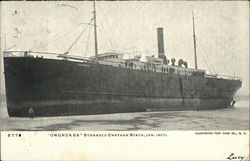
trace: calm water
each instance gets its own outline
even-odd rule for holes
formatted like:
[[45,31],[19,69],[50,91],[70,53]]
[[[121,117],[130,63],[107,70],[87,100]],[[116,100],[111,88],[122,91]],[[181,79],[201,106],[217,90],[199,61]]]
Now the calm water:
[[59,117],[42,117],[31,120],[28,118],[9,118],[7,114],[6,106],[4,101],[1,102],[1,111],[0,126],[0,130],[37,130],[41,131],[64,130],[130,130],[249,130],[249,99],[242,99],[237,101],[236,108],[232,109],[213,110],[205,111],[175,111],[153,112],[128,113],[116,114],[94,115],[69,116]]

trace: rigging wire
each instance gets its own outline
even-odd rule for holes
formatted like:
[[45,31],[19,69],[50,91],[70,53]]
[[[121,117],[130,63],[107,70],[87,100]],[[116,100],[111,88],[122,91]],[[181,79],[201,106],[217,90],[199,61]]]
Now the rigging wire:
[[[67,27],[66,29],[59,33],[54,35],[47,40],[43,42],[42,42],[37,45],[32,46],[32,48],[30,50],[36,49],[38,47],[44,47],[47,43],[48,45],[48,46],[52,44],[59,39],[63,36],[67,34],[71,29],[72,28],[73,30],[73,28],[83,24],[87,24],[85,23],[78,23],[80,24],[76,24],[72,26]],[[90,13],[85,17],[89,17],[92,13]],[[48,42],[53,41],[55,41],[51,43]]]
[[89,31],[87,36],[86,47],[85,55],[83,56],[86,56],[88,51],[88,49],[90,38],[90,26],[89,28],[88,32]]
[[[68,30],[64,32],[71,31],[76,27],[77,27],[84,24],[87,25],[89,24],[87,23],[79,23],[79,24],[72,26],[72,30],[70,27],[69,30]],[[56,40],[62,37],[63,35],[64,37],[64,34],[62,35],[57,38],[55,38]],[[48,41],[52,41],[54,40],[50,40]],[[74,28],[73,28],[73,27],[74,27]]]
[[[101,6],[99,6],[99,8],[104,18],[104,22],[105,20],[107,25],[105,26],[109,26],[108,20],[106,15],[103,10]],[[115,40],[113,41],[117,42],[114,38],[113,32],[109,32],[110,34],[111,40]],[[105,30],[105,28],[103,29]],[[106,32],[107,31],[105,31],[105,32]],[[112,48],[113,48],[113,47],[112,46]]]
[[108,37],[108,35],[101,20],[99,19],[98,18],[98,23],[99,21],[104,31],[104,33],[107,35],[105,37],[109,44],[112,49],[114,50],[112,43]]
[[[89,28],[89,25],[87,25],[87,26],[79,35],[76,39],[67,50],[65,53],[66,54],[70,53],[69,52],[72,48],[77,42],[85,31]],[[89,23],[89,24],[95,19],[92,18]]]
[[70,30],[71,32],[71,29],[80,25],[82,24],[75,24],[77,25],[70,26],[61,32],[51,37],[46,41],[44,41],[38,44],[33,46],[31,49],[31,50],[35,49],[39,47],[43,47],[47,44],[50,45],[50,44],[55,42],[55,41],[59,39],[63,36],[66,35]]
[[[54,43],[58,40],[64,37],[67,33],[63,34],[63,35],[59,37],[54,40],[52,40],[54,41],[49,44],[47,45],[52,45]],[[89,24],[87,23],[80,23],[80,25],[79,23],[77,27],[81,25],[82,24]],[[71,31],[73,31],[74,28],[73,27]]]
[[208,62],[212,69],[215,74],[216,72],[212,64],[211,62],[210,64],[210,61],[208,57],[206,56],[204,48],[203,48],[198,39],[197,38],[198,42],[197,40],[198,44],[198,46],[204,54],[206,59],[207,59]]
[[[199,52],[202,57],[202,58],[205,63],[205,64],[209,70],[210,73],[213,73],[210,68],[205,59],[202,53],[203,52]],[[198,47],[200,48],[199,45]]]
[[[49,44],[48,45],[48,46],[52,45],[58,40],[62,38],[63,38],[63,36],[67,34],[67,33],[63,35],[55,40],[53,40],[55,41]],[[78,25],[84,24],[91,25],[88,23],[81,23]],[[73,30],[73,29],[72,28],[72,30]]]

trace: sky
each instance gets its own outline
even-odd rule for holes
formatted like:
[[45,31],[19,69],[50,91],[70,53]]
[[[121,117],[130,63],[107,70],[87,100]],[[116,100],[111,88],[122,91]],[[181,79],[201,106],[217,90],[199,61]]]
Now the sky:
[[[164,27],[164,37],[165,53],[168,59],[175,58],[176,60],[183,59],[188,62],[190,68],[194,68],[192,17],[192,11],[195,17],[195,28],[196,32],[198,65],[200,69],[210,70],[214,73],[226,75],[238,76],[243,78],[243,85],[237,94],[244,95],[249,95],[249,3],[246,1],[204,1],[128,1],[105,1],[96,2],[97,18],[98,44],[99,54],[111,50],[131,52],[127,56],[133,56],[133,53],[141,54],[143,58],[146,55],[157,55],[157,46],[156,27]],[[5,93],[4,84],[2,52],[5,48],[13,50],[21,50],[44,51],[63,53],[67,51],[81,32],[84,31],[78,42],[70,49],[70,54],[82,56],[94,56],[93,25],[87,25],[93,16],[93,2],[66,1],[42,2],[0,2],[1,6],[1,93]]]

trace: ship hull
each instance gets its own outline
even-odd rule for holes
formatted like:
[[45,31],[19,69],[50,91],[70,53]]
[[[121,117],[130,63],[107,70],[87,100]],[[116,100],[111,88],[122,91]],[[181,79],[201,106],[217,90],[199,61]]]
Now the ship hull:
[[186,76],[138,70],[99,64],[91,64],[78,62],[59,60],[37,58],[19,57],[5,57],[4,61],[6,89],[7,106],[9,117],[27,117],[29,108],[33,108],[36,116],[56,116],[113,113],[132,112],[140,112],[160,110],[206,110],[224,108],[229,107],[237,90],[241,87],[241,81],[202,77]]

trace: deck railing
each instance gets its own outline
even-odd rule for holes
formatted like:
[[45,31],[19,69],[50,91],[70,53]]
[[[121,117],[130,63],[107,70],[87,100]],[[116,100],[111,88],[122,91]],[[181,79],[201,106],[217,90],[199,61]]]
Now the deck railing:
[[45,52],[41,52],[25,51],[4,51],[3,54],[4,57],[26,57],[24,56],[30,57],[34,57],[39,55],[40,56],[47,55],[56,56],[60,55],[59,53]]
[[229,79],[232,80],[242,80],[242,78],[237,76],[224,75],[216,74],[206,74],[206,77],[213,78]]
[[[24,57],[41,58],[45,57],[44,58],[56,59],[60,58],[65,60],[70,59],[79,62],[91,62],[95,61],[90,59],[90,58],[78,56],[62,54],[58,53],[46,52],[42,52],[24,51],[3,51],[4,57]],[[143,62],[143,64],[136,64],[136,66],[134,66],[130,69],[141,70],[146,70],[149,71],[162,73],[162,67],[160,66],[156,66],[155,69],[147,68],[145,69],[145,66],[147,66],[147,62]],[[242,78],[241,77],[225,75],[213,74],[205,74],[205,76],[205,77],[212,78],[236,80],[242,80]],[[101,64],[114,65],[112,66],[127,68],[131,68],[129,67],[125,67],[125,61],[116,61],[104,60],[100,60]],[[191,75],[191,74],[187,72],[187,71],[191,70],[192,72],[197,71],[194,69],[187,68],[189,69],[186,71],[186,69],[184,70],[184,74],[178,72],[177,73],[179,67],[175,66],[174,68],[178,69],[177,70],[175,73],[174,71],[175,74],[186,75]],[[197,70],[198,71],[203,71],[205,72],[204,70]],[[164,74],[165,72],[165,70],[164,69]],[[166,72],[166,73],[170,73],[168,72]]]
[[47,52],[43,52],[35,51],[37,52],[31,51],[4,51],[3,53],[4,57],[29,57],[38,58],[42,58],[59,59],[57,58],[66,59],[71,59],[77,61],[90,61],[90,59],[86,57],[77,56],[71,55],[67,55],[64,53],[59,53]]

